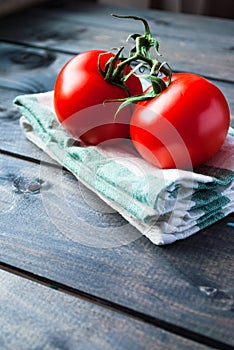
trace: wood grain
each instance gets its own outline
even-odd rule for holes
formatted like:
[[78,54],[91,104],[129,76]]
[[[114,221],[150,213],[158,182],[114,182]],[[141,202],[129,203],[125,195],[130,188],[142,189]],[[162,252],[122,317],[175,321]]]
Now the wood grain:
[[17,90],[18,94],[42,92],[54,89],[55,80],[59,71],[66,62],[70,59],[71,55],[52,53],[46,50],[27,47],[20,45],[16,45],[0,42],[0,87],[12,90]]
[[[0,39],[27,43],[39,47],[74,53],[88,49],[99,48],[110,50],[113,46],[121,46],[130,33],[142,31],[142,24],[133,21],[113,19],[110,15],[111,11],[122,15],[131,13],[139,15],[139,9],[127,9],[119,7],[114,8],[103,5],[87,4],[74,3],[61,9],[48,7],[30,11],[1,20],[0,28]],[[233,21],[202,17],[191,15],[172,14],[154,10],[141,10],[140,15],[148,19],[152,28],[152,33],[158,37],[164,59],[168,61],[174,70],[191,71],[210,77],[232,81],[234,77],[233,70],[233,36],[234,26]]]
[[40,285],[36,283],[8,273],[0,270],[0,303],[1,307],[0,320],[1,333],[0,338],[0,343],[1,349],[7,350],[18,349],[26,350],[37,349],[58,349],[81,350],[85,349],[90,350],[97,349],[108,350],[106,349],[116,350],[133,348],[137,350],[148,348],[155,349],[167,348],[180,349],[209,349],[207,347],[174,335],[150,325],[125,316],[112,311]]
[[[234,221],[233,215],[212,227],[197,234],[182,242],[163,248],[156,247],[145,238],[138,235],[123,219],[101,203],[94,195],[78,184],[71,175],[59,169],[54,169],[7,157],[1,156],[0,188],[1,186],[0,251],[1,261],[76,289],[78,294],[80,290],[95,296],[162,320],[225,343],[234,344],[233,333],[233,236],[233,227],[226,225],[228,221]],[[112,240],[112,247],[104,248],[105,237]],[[118,232],[122,240],[115,241]],[[124,241],[129,234],[130,229],[134,231],[127,238],[128,242]]]

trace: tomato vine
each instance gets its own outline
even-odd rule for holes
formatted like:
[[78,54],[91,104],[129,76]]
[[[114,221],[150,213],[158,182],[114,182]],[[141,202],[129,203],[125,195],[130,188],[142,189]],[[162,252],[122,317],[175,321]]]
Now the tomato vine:
[[[105,52],[99,56],[98,65],[99,70],[105,80],[114,85],[121,86],[128,93],[128,97],[119,100],[124,101],[117,112],[128,104],[150,99],[155,97],[168,87],[171,81],[172,71],[168,63],[159,61],[158,56],[161,56],[159,52],[159,42],[152,36],[148,22],[143,18],[136,16],[123,16],[112,14],[113,17],[137,20],[143,22],[145,30],[145,34],[133,34],[129,35],[126,41],[133,39],[135,42],[135,46],[131,49],[128,58],[123,55],[124,46],[121,46],[118,50],[115,56],[110,58],[106,64],[104,70],[101,69],[100,62],[101,56],[106,54]],[[126,82],[132,74],[136,74],[137,70],[141,71],[142,69],[146,70],[150,73],[140,75],[141,77],[150,80],[152,86],[152,90],[137,96],[131,96],[126,85]],[[126,76],[126,67],[134,63],[135,67]],[[151,48],[154,48],[156,54],[155,58],[151,58]],[[159,76],[162,74],[168,79],[163,79]]]

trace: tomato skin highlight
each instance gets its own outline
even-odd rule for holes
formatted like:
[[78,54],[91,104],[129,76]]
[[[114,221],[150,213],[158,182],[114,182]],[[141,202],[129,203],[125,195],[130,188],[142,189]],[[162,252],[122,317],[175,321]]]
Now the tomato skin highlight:
[[[105,81],[98,68],[98,56],[103,53],[100,60],[102,69],[104,69],[106,62],[115,55],[102,50],[90,50],[82,53],[75,56],[69,61],[65,65],[59,73],[55,83],[54,92],[54,106],[57,117],[64,127],[73,137],[81,140],[88,145],[95,145],[111,139],[125,138],[129,138],[129,124],[131,116],[131,107],[124,109],[118,114],[115,122],[114,116],[121,102],[104,102],[108,100],[127,97],[127,92],[121,87],[113,85]],[[132,96],[143,93],[140,79],[133,75],[125,82]],[[129,66],[126,72],[126,75],[131,69]]]
[[171,84],[159,95],[151,100],[144,101],[138,103],[131,119],[130,132],[133,143],[141,156],[154,165],[161,168],[176,168],[187,169],[195,167],[209,160],[219,149],[222,145],[226,137],[230,123],[230,114],[227,102],[221,91],[213,84],[204,78],[195,74],[189,73],[178,73],[173,75]]

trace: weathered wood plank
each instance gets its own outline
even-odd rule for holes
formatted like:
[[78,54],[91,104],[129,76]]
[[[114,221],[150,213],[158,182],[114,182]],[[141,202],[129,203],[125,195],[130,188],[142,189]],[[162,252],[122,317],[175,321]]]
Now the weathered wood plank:
[[233,331],[233,285],[234,280],[233,261],[233,229],[234,215],[182,242],[163,248],[156,247],[129,225],[125,221],[80,184],[77,183],[71,175],[59,169],[55,169],[8,157],[1,156],[0,167],[1,208],[0,215],[0,253],[1,261],[45,277],[91,294],[122,305],[156,318],[201,334],[234,346]]
[[69,59],[71,55],[53,53],[42,49],[38,49],[17,45],[0,42],[0,87],[12,90],[17,90],[18,94],[23,93],[32,93],[48,91],[53,89],[54,87],[55,80],[60,69]]
[[37,93],[52,90],[54,87],[55,80],[60,69],[71,56],[64,54],[51,53],[45,50],[30,48],[19,45],[6,44],[0,42],[0,136],[0,149],[18,153],[19,154],[40,159],[41,155],[41,151],[27,141],[19,128],[19,120],[20,116],[13,104],[13,100],[17,95]]
[[[0,25],[0,39],[18,41],[45,48],[75,52],[95,48],[109,49],[114,46],[122,45],[128,34],[134,31],[138,32],[142,30],[142,24],[110,18],[110,12],[115,12],[121,14],[129,14],[130,9],[101,5],[78,3],[74,3],[69,9],[69,4],[61,9],[47,6],[45,8],[35,9],[3,19]],[[142,16],[149,20],[153,34],[157,34],[161,47],[161,51],[174,70],[187,70],[215,78],[234,80],[233,69],[233,36],[234,26],[233,21],[190,15],[166,13],[162,11],[131,9],[131,14]]]
[[178,349],[208,349],[210,348],[159,329],[153,326],[122,315],[101,307],[46,287],[33,282],[0,270],[0,326],[1,330],[0,339],[0,348],[5,350],[16,349],[28,350],[35,349],[52,349],[50,348],[75,350],[84,349],[91,350],[100,349],[104,350],[113,349],[143,349],[147,348],[152,349],[169,348]]

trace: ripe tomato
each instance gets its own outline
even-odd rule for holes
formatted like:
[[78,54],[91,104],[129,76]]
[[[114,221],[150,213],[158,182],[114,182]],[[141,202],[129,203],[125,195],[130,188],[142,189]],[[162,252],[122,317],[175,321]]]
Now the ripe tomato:
[[[116,112],[121,102],[111,102],[103,103],[107,100],[116,99],[127,97],[126,91],[121,87],[111,84],[104,79],[99,70],[98,65],[98,58],[100,54],[100,66],[103,71],[106,63],[114,54],[99,50],[90,50],[77,55],[67,62],[58,75],[55,85],[54,92],[54,103],[55,111],[59,120],[68,132],[74,137],[80,139],[86,144],[91,144],[95,145],[110,139],[129,138],[129,125],[131,114],[131,110],[130,106],[122,110],[117,116],[116,121],[114,118]],[[140,81],[135,75],[129,77],[126,83],[131,95],[142,94],[142,87]],[[130,72],[131,68],[127,66],[126,75]]]
[[225,140],[228,130],[230,122],[230,115],[228,105],[221,91],[213,84],[204,78],[195,74],[185,73],[179,73],[173,75],[171,84],[155,98],[138,103],[131,120],[130,127],[131,137],[136,148],[143,158],[154,165],[161,168],[177,168],[186,169],[194,167],[205,162],[213,156],[219,149]]

